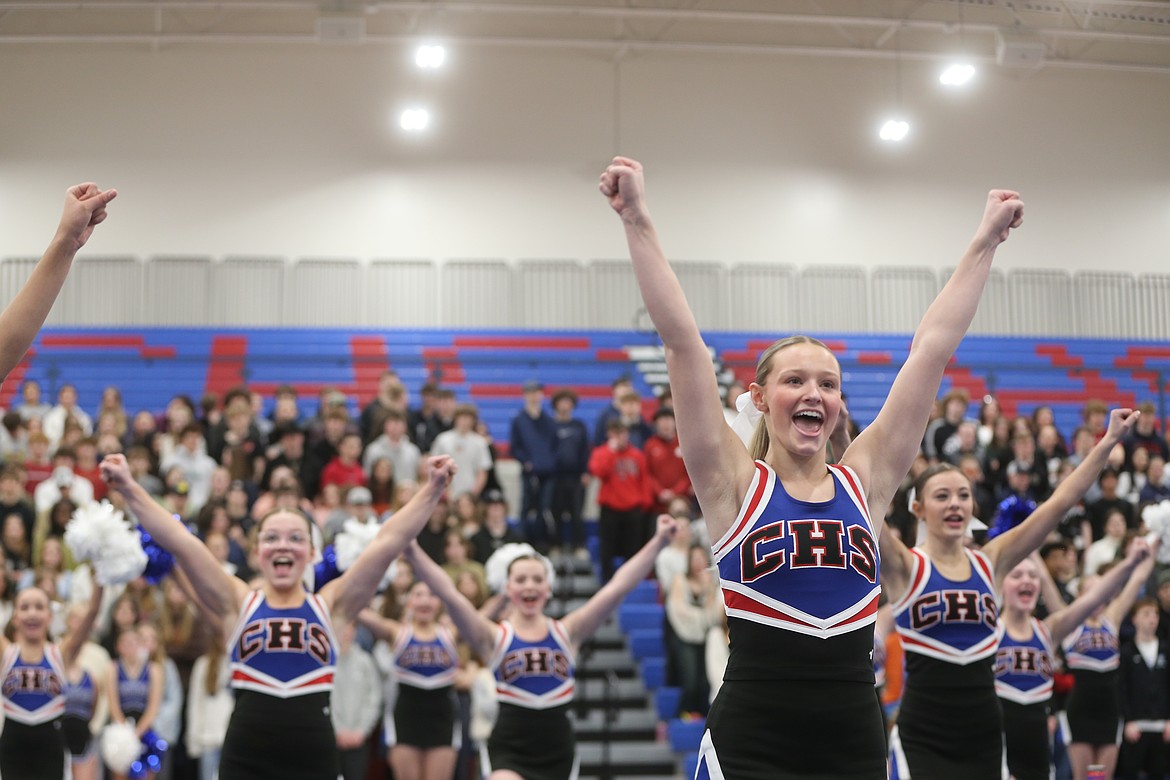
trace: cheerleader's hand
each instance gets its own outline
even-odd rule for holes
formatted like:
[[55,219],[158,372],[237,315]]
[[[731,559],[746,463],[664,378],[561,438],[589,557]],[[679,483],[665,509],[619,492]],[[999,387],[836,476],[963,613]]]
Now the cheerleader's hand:
[[1103,438],[1115,443],[1123,440],[1130,434],[1140,416],[1140,412],[1129,408],[1119,408],[1111,411],[1107,429]]
[[644,199],[644,185],[643,168],[641,164],[630,158],[617,156],[600,176],[599,189],[614,210],[625,222],[634,222],[647,214]]
[[1141,738],[1141,732],[1135,724],[1131,723],[1126,723],[1124,727],[1124,737],[1127,742],[1135,743]]
[[673,539],[678,529],[678,520],[667,513],[663,513],[658,516],[655,537],[665,546],[669,544]]
[[1153,554],[1157,540],[1152,541],[1147,537],[1135,537],[1131,542],[1126,552],[1126,560],[1136,567],[1142,563]]
[[976,241],[992,249],[1007,239],[1011,229],[1019,227],[1023,220],[1024,205],[1016,191],[995,189],[988,193],[984,216],[976,236]]
[[126,459],[123,454],[112,454],[106,456],[99,465],[100,475],[108,486],[123,493],[134,481],[129,469]]
[[457,466],[451,457],[444,455],[429,458],[426,465],[428,483],[436,489],[441,492],[446,490],[452,478],[457,471]]

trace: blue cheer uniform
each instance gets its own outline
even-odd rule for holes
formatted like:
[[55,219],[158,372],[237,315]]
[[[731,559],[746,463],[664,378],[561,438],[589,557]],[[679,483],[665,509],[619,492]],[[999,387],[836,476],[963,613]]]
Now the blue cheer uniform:
[[457,717],[453,685],[458,671],[458,653],[455,641],[446,627],[436,625],[434,639],[420,640],[409,623],[403,623],[393,647],[395,670],[399,686],[392,719],[386,719],[386,745],[402,744],[423,749],[439,747],[459,747],[461,743],[461,724]]
[[75,683],[65,679],[65,706],[62,719],[62,728],[66,744],[74,760],[83,760],[89,757],[96,748],[96,743],[90,730],[90,722],[95,712],[97,691],[89,672],[82,668],[80,677]]
[[14,643],[9,646],[0,660],[0,693],[2,697],[5,722],[0,738],[0,776],[7,780],[61,780],[65,765],[65,747],[60,728],[60,718],[65,709],[64,683],[65,676],[60,653],[54,645],[46,644],[41,658],[35,662],[24,661],[20,656],[20,647]]
[[1043,622],[1032,617],[1029,624],[1031,635],[1027,640],[1017,640],[1005,631],[996,654],[996,691],[1002,706],[1008,769],[1017,780],[1049,780],[1053,770],[1048,724],[1053,686],[1053,649],[1049,632]]
[[996,693],[993,663],[1001,635],[993,574],[989,559],[981,552],[965,550],[971,574],[963,581],[952,581],[937,570],[923,550],[910,549],[913,560],[908,591],[892,605],[896,627],[905,652],[906,683],[897,723],[891,733],[891,778],[947,778],[951,780],[987,780],[1006,776],[1001,711]]
[[1116,627],[1106,619],[1095,625],[1082,624],[1062,642],[1067,668],[1073,672],[1074,684],[1061,717],[1062,732],[1067,743],[1086,743],[1092,745],[1120,744],[1123,725],[1121,720],[1117,677],[1120,660],[1120,644]]
[[840,778],[885,780],[885,734],[873,669],[874,626],[879,600],[879,555],[868,505],[855,472],[841,465],[828,466],[835,493],[829,501],[813,502],[792,498],[769,465],[757,460],[754,475],[736,519],[711,549],[720,575],[730,635],[730,653],[722,685],[709,714],[700,752],[697,778],[728,777],[767,780],[782,778]]
[[499,710],[497,721],[484,750],[481,763],[485,775],[504,769],[515,771],[527,780],[569,780],[577,776],[578,764],[575,739],[567,711],[575,692],[575,657],[568,635],[559,620],[547,619],[548,634],[536,641],[529,642],[517,636],[512,625],[506,621],[500,624],[496,647],[487,664],[495,676]]
[[225,780],[280,777],[301,780],[336,780],[341,769],[330,713],[330,697],[338,647],[324,602],[316,595],[306,593],[300,607],[276,608],[267,605],[263,591],[255,591],[246,598],[228,645],[233,687],[237,696],[221,755],[219,778]]
[[139,720],[147,708],[149,699],[150,677],[149,678],[150,667],[149,663],[145,663],[140,671],[133,675],[129,674],[121,661],[116,661],[117,677],[117,688],[119,704],[124,717]]

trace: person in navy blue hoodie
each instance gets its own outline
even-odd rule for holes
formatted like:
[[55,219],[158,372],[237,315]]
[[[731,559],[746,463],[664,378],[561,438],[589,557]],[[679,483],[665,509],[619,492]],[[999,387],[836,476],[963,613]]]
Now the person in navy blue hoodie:
[[562,389],[552,396],[555,429],[553,486],[551,510],[555,525],[555,544],[569,544],[579,557],[588,555],[584,547],[585,538],[582,517],[583,499],[588,478],[588,463],[591,450],[589,443],[589,434],[584,422],[574,416],[578,401],[576,393],[568,389]]
[[555,422],[543,407],[544,395],[543,384],[530,380],[523,387],[524,408],[512,419],[510,434],[510,451],[512,456],[522,466],[522,505],[520,519],[529,541],[539,549],[547,549],[551,511],[556,433]]

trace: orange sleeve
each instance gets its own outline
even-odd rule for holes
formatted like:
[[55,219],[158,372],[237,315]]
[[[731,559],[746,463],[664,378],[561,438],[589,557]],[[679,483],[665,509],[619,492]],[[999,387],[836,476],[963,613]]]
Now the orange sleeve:
[[885,640],[886,656],[886,682],[881,696],[883,705],[888,705],[896,703],[901,699],[904,681],[904,654],[900,640],[896,631],[890,631]]

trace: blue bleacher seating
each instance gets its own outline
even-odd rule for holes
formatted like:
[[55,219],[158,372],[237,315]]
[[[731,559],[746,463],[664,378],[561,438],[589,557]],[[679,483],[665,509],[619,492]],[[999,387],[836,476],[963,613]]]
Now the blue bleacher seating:
[[636,585],[626,596],[622,602],[626,604],[654,604],[658,603],[658,586],[656,580],[643,580]]
[[664,607],[656,603],[637,603],[625,602],[618,608],[618,623],[622,631],[628,633],[640,629],[653,629],[661,633],[663,625],[664,613]]
[[[50,327],[43,330],[0,392],[0,406],[11,405],[23,380],[38,380],[50,400],[64,381],[77,386],[81,407],[94,414],[103,386],[119,386],[128,412],[147,410],[160,415],[171,397],[181,393],[197,398],[243,384],[265,397],[263,414],[271,413],[273,389],[287,383],[298,390],[301,415],[306,419],[317,413],[317,392],[333,386],[348,396],[350,414],[355,414],[373,397],[380,373],[393,368],[413,393],[426,380],[435,379],[455,391],[458,401],[474,403],[501,450],[505,450],[511,420],[520,408],[523,382],[537,378],[550,390],[571,386],[581,398],[576,414],[590,428],[609,400],[609,383],[619,375],[629,375],[644,399],[655,394],[642,362],[629,360],[630,350],[659,346],[653,332],[611,330],[581,331],[307,328]],[[1160,401],[1170,369],[1170,347],[1164,343],[1097,339],[970,336],[962,342],[942,381],[941,392],[963,387],[971,396],[970,416],[976,416],[982,394],[995,393],[1007,415],[1029,414],[1040,404],[1053,408],[1060,431],[1068,438],[1087,399],[1098,398],[1110,405],[1132,405],[1145,400]],[[863,427],[873,420],[909,350],[907,334],[818,334],[839,355],[852,416]],[[724,368],[740,378],[752,375],[757,355],[775,334],[712,332],[704,335]]]
[[641,665],[641,674],[645,685],[648,690],[656,690],[664,685],[666,673],[666,660],[662,657],[649,657],[642,660]]
[[667,738],[672,750],[677,753],[693,753],[698,750],[705,730],[705,720],[686,721],[679,719],[672,719],[667,726]]
[[697,751],[682,754],[682,774],[685,779],[694,778],[698,767],[699,757]]
[[662,721],[668,721],[677,717],[681,698],[681,688],[670,686],[662,686],[655,691],[655,706],[658,718]]
[[665,653],[665,647],[661,626],[657,630],[645,629],[634,630],[629,633],[629,641],[631,652],[636,660],[641,660],[652,657],[663,657]]

